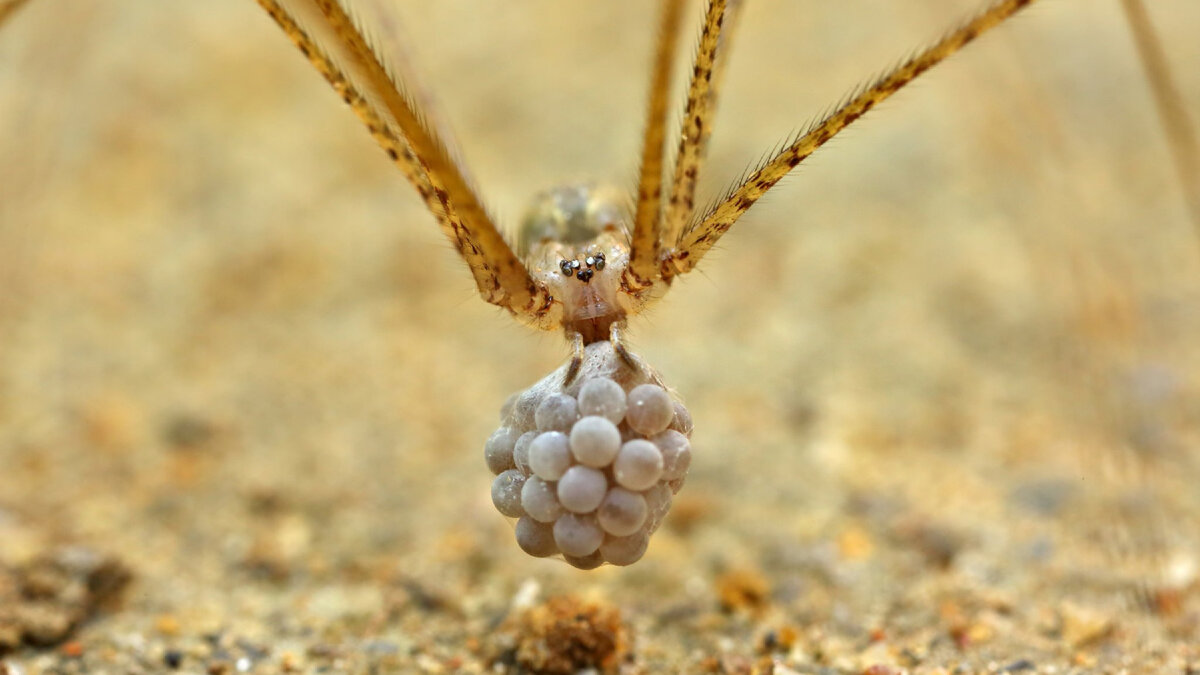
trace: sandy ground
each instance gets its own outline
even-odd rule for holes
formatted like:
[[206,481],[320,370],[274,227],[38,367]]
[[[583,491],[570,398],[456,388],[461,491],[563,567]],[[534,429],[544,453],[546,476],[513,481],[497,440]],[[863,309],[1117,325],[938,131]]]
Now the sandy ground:
[[[505,398],[558,366],[568,352],[559,335],[533,335],[475,297],[470,278],[410,189],[345,108],[250,0],[103,3],[37,0],[0,32],[0,612],[20,612],[35,588],[51,646],[21,646],[2,657],[0,672],[476,672],[592,665],[634,673],[1191,672],[1200,667],[1200,311],[1200,241],[1189,219],[1118,2],[1043,2],[895,98],[818,154],[750,213],[697,273],[633,326],[634,346],[688,402],[696,423],[693,471],[665,526],[636,566],[584,572],[524,555],[490,502],[481,450]],[[628,184],[633,175],[653,23],[651,2],[543,2],[407,4],[394,9],[418,71],[436,95],[492,210],[514,225],[531,194],[552,184],[587,179]],[[896,3],[751,1],[740,30],[702,191],[713,194],[769,147],[868,76],[971,11],[973,0]],[[1200,106],[1200,5],[1191,0],[1155,0],[1152,11],[1194,121]],[[96,569],[128,571],[132,581],[114,597],[97,597]]]

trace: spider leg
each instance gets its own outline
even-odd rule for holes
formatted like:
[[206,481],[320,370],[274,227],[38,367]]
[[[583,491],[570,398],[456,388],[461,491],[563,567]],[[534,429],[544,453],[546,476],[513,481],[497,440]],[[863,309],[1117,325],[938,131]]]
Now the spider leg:
[[663,0],[650,90],[646,125],[644,134],[629,263],[623,273],[623,287],[634,293],[651,286],[657,277],[662,217],[662,190],[668,97],[670,88],[671,62],[677,46],[684,0]]
[[0,26],[3,26],[23,5],[27,4],[28,0],[0,0]]
[[406,95],[394,70],[388,67],[338,0],[257,0],[268,13],[364,123],[390,158],[399,166],[471,270],[480,294],[488,302],[504,308],[525,322],[543,328],[552,328],[556,322],[553,299],[545,286],[532,277],[481,204],[462,171],[452,159],[435,128],[425,124],[425,116],[411,97]]
[[640,373],[646,372],[643,362],[625,346],[622,336],[624,325],[622,322],[614,322],[610,327],[610,342],[618,356],[631,368]]
[[663,279],[668,281],[677,275],[690,271],[725,232],[764,194],[797,165],[839,132],[911,81],[963,47],[984,32],[998,25],[1034,0],[997,0],[988,8],[926,49],[911,57],[881,77],[858,90],[833,112],[790,143],[755,171],[740,185],[730,191],[693,225],[684,232],[676,249],[665,254],[660,272]]
[[566,387],[570,385],[578,374],[585,356],[585,347],[583,335],[581,333],[572,331],[568,336],[571,342],[572,348],[572,357],[566,372],[564,379],[563,386]]
[[1174,160],[1186,203],[1198,235],[1200,235],[1200,145],[1179,92],[1172,79],[1166,57],[1142,0],[1121,0],[1135,41],[1140,58],[1152,91],[1162,127]]
[[726,61],[725,52],[731,41],[727,30],[738,14],[741,3],[736,1],[710,0],[706,12],[700,41],[696,52],[673,173],[671,194],[668,200],[662,239],[668,246],[674,246],[694,208],[695,189],[715,111],[715,101],[720,77],[725,70],[720,64]]

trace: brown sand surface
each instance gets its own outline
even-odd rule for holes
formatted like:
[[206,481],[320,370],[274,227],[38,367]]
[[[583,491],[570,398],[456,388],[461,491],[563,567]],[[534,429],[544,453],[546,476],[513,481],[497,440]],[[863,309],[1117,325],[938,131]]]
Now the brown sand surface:
[[[692,474],[643,561],[586,572],[524,555],[492,503],[481,450],[505,398],[561,364],[568,350],[559,335],[531,333],[476,297],[470,277],[410,188],[340,102],[252,1],[35,0],[0,31],[0,651],[0,672],[517,672],[522,668],[609,668],[631,673],[1196,672],[1200,659],[1200,250],[1119,2],[1056,0],[1039,4],[924,77],[822,150],[751,211],[701,267],[632,327],[634,347],[686,399],[696,423]],[[434,94],[491,209],[513,226],[533,193],[563,181],[632,182],[653,32],[653,2],[469,2],[392,3],[415,67]],[[701,194],[713,195],[764,152],[862,80],[973,11],[975,0],[909,2],[749,0],[730,68]],[[1200,5],[1193,0],[1149,2],[1192,120],[1200,116]]]

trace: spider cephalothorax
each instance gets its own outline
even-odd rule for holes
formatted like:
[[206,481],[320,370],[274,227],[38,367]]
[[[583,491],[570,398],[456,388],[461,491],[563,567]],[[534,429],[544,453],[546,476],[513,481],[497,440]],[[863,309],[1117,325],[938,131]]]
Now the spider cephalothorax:
[[[518,518],[517,542],[533,556],[563,555],[574,565],[588,569],[604,562],[627,565],[639,559],[686,473],[691,418],[653,371],[625,349],[619,336],[626,321],[662,295],[675,277],[689,272],[744,213],[785,175],[831,138],[909,82],[1034,0],[996,0],[984,11],[846,98],[834,111],[791,140],[704,211],[695,210],[695,190],[741,1],[709,0],[691,74],[674,166],[666,172],[666,132],[671,68],[680,32],[684,0],[663,0],[636,194],[631,195],[585,186],[562,187],[539,196],[513,247],[488,213],[433,122],[415,103],[429,100],[399,64],[387,64],[347,11],[348,0],[257,0],[364,122],[389,157],[399,166],[470,269],[482,298],[538,329],[563,330],[574,348],[570,362],[531,388],[515,396],[502,413],[502,425],[488,442],[485,457],[494,474],[492,500],[503,514]],[[633,478],[628,467],[636,464],[644,481]],[[621,207],[632,199],[633,211]]]

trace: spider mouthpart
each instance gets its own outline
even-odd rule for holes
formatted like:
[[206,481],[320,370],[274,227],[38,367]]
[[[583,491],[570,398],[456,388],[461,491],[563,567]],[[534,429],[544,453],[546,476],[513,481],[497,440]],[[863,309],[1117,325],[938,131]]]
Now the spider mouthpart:
[[691,459],[691,420],[687,409],[662,386],[658,375],[646,368],[633,368],[622,359],[609,341],[588,344],[578,376],[564,388],[565,365],[528,389],[512,396],[501,410],[501,425],[485,445],[485,461],[495,476],[491,489],[494,506],[503,515],[518,519],[514,533],[519,547],[533,557],[561,556],[572,566],[590,570],[603,564],[630,565],[644,556],[650,538],[668,513],[673,496],[682,488]]

